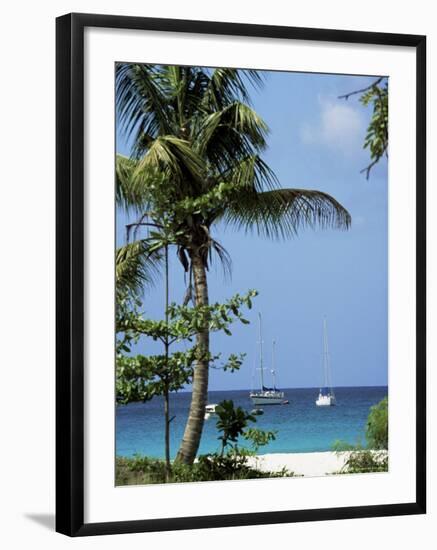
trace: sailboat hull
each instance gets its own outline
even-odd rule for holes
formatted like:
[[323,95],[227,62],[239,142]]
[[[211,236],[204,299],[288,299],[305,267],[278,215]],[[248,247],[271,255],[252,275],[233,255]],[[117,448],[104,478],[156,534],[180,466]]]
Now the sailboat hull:
[[250,394],[251,401],[255,405],[280,405],[283,403],[285,395],[284,392],[276,392],[269,395],[268,394],[264,395],[260,394]]
[[336,404],[334,395],[321,395],[321,393],[315,403],[316,403],[317,406],[333,406]]

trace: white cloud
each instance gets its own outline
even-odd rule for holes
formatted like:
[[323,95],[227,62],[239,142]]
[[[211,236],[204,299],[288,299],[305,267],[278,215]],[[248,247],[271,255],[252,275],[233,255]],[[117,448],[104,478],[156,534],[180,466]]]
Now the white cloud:
[[347,103],[336,100],[319,98],[319,120],[314,124],[305,123],[301,128],[301,138],[304,143],[309,144],[321,144],[336,149],[340,149],[346,152],[356,150],[357,146],[361,148],[365,130],[365,122],[364,117],[360,110]]

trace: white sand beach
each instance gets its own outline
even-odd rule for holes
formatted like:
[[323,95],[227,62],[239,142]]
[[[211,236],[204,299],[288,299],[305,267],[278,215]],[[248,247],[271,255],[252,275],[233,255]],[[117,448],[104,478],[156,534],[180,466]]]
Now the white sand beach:
[[349,452],[343,452],[339,453],[331,452],[313,452],[309,453],[285,453],[261,455],[249,458],[249,464],[256,466],[263,471],[269,471],[274,472],[279,471],[285,467],[296,475],[311,476],[321,476],[338,472],[344,464]]

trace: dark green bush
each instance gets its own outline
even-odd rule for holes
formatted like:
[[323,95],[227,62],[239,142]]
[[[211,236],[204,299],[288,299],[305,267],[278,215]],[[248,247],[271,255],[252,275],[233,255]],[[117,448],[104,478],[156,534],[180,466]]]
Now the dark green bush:
[[[199,456],[198,460],[191,466],[176,462],[172,464],[170,482],[174,483],[204,481],[253,479],[279,477],[290,477],[294,474],[284,469],[279,472],[264,472],[249,466],[247,456],[231,452],[224,455],[217,453]],[[130,485],[166,483],[165,463],[163,460],[154,459],[144,456],[135,456],[134,458],[116,457],[116,485]]]
[[377,450],[388,449],[388,398],[386,397],[376,405],[371,407],[367,422],[366,431],[366,437],[368,448]]
[[388,472],[388,454],[384,451],[358,450],[353,450],[346,460],[344,465],[340,473],[360,473],[383,472]]

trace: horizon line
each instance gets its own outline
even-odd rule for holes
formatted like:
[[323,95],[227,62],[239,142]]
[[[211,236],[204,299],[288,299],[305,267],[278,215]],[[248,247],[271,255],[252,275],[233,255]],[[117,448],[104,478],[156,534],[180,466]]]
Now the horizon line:
[[[388,384],[379,384],[375,385],[367,384],[362,385],[340,385],[332,386],[333,389],[344,388],[388,388]],[[208,392],[221,391],[219,392],[230,391],[246,391],[250,392],[256,390],[249,388],[215,389],[208,388]],[[305,386],[283,387],[277,389],[283,390],[304,389],[315,389],[320,388],[326,386]],[[193,390],[181,390],[174,393],[191,393]]]

